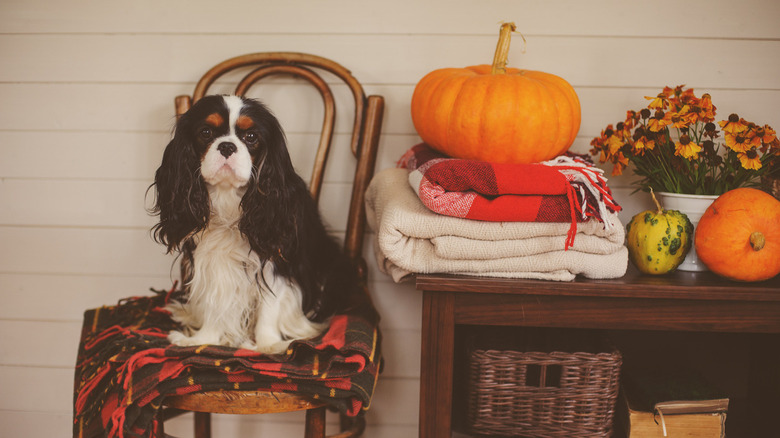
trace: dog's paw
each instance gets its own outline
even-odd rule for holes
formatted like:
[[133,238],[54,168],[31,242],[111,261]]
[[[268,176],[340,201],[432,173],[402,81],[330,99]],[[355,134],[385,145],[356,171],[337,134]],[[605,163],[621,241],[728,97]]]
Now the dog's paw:
[[196,333],[195,335],[191,336],[179,331],[171,331],[168,336],[168,341],[175,345],[184,347],[205,345],[210,344],[218,344],[219,339],[205,335],[201,332]]
[[191,312],[189,307],[186,303],[182,303],[177,301],[173,301],[164,308],[170,312],[172,320],[186,327],[200,327],[201,323],[199,319]]
[[262,344],[258,342],[254,350],[266,354],[282,354],[286,352],[292,340],[283,340],[275,342],[266,344]]

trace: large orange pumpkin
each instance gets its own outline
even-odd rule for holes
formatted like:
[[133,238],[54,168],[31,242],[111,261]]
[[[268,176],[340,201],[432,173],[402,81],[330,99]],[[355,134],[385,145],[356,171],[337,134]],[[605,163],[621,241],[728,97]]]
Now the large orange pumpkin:
[[712,272],[730,279],[742,281],[759,281],[768,279],[780,274],[780,201],[765,192],[751,188],[739,188],[727,192],[716,199],[705,212],[696,227],[695,236],[695,244],[697,255]]
[[411,105],[412,120],[419,135],[431,147],[451,157],[506,163],[533,163],[550,159],[567,151],[575,139],[580,126],[581,113],[579,100],[572,86],[562,78],[545,72],[506,68],[509,42],[515,24],[507,23],[502,26],[493,65],[481,65],[462,68],[446,68],[432,71],[421,79],[414,90]]

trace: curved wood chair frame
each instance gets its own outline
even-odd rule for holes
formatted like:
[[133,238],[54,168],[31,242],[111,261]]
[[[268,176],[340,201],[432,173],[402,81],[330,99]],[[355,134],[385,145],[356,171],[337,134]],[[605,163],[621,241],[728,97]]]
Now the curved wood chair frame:
[[[258,81],[272,75],[290,75],[306,80],[318,90],[322,97],[325,110],[320,138],[310,182],[310,191],[315,200],[319,200],[325,168],[333,136],[336,110],[333,95],[329,86],[315,70],[327,71],[342,80],[351,90],[355,108],[351,150],[356,162],[344,247],[347,254],[355,263],[364,282],[366,278],[366,265],[362,255],[365,224],[364,198],[366,189],[374,172],[384,107],[384,98],[376,95],[366,96],[361,84],[342,66],[328,59],[313,55],[293,52],[270,52],[249,54],[232,58],[218,64],[208,71],[197,84],[192,96],[178,96],[175,100],[176,115],[181,115],[206,94],[210,86],[226,73],[243,68],[256,67],[239,81],[234,94],[243,95]],[[323,402],[292,394],[257,391],[216,391],[169,397],[164,400],[165,407],[158,422],[158,436],[165,437],[163,423],[167,419],[189,411],[195,412],[195,438],[210,438],[210,413],[231,414],[260,414],[306,410],[305,438],[325,438],[325,419],[326,407]],[[334,438],[358,437],[366,426],[363,418],[349,419],[342,415],[340,423],[341,433],[329,437]],[[188,278],[187,267],[182,264],[182,279]]]

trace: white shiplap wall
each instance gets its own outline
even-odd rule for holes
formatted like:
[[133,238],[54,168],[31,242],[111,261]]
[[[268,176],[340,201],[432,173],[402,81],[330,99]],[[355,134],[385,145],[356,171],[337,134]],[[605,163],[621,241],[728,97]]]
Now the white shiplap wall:
[[[349,68],[370,93],[384,95],[387,103],[378,169],[391,167],[404,150],[418,141],[408,113],[414,83],[434,68],[491,62],[499,21],[515,21],[527,40],[526,53],[517,37],[510,54],[510,66],[554,72],[572,82],[582,101],[583,123],[574,148],[581,153],[605,125],[622,119],[627,108],[638,109],[664,85],[688,84],[701,93],[709,91],[724,118],[730,112],[780,129],[780,26],[780,3],[772,0],[612,1],[451,0],[212,1],[3,0],[0,4],[0,394],[0,436],[63,437],[70,435],[73,368],[83,310],[171,284],[171,260],[148,236],[153,220],[146,215],[144,196],[171,132],[174,95],[190,93],[198,76],[219,61],[240,54],[263,51],[301,51],[329,57]],[[387,366],[378,386],[366,437],[411,437],[417,434],[421,297],[410,284],[395,285],[372,266],[372,290],[383,317]],[[283,79],[262,90],[282,120],[293,145],[309,142],[321,110],[301,108],[280,97]],[[301,436],[300,416],[284,414],[268,421],[242,417],[217,417],[214,425],[218,432],[244,435]],[[346,194],[344,180],[337,168],[330,169],[324,193],[327,219],[336,225]],[[614,178],[611,184],[624,207],[623,221],[647,205],[642,196],[629,196],[628,178]],[[186,437],[190,432],[186,420],[177,420],[170,430]],[[284,89],[304,94],[293,84]],[[309,168],[303,157],[298,168]]]

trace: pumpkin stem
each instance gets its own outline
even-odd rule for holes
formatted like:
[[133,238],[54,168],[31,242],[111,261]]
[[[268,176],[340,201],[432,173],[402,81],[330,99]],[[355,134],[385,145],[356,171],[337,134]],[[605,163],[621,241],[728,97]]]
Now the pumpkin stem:
[[749,242],[751,247],[754,251],[758,251],[762,249],[765,245],[765,236],[761,232],[757,231],[750,234]]
[[658,214],[662,214],[664,210],[663,209],[659,202],[654,194],[652,187],[649,187],[652,199],[654,202],[657,208],[657,212]]
[[493,60],[491,72],[493,74],[505,74],[511,38],[511,33],[516,30],[516,25],[512,22],[508,23],[503,23],[500,29],[499,38]]

